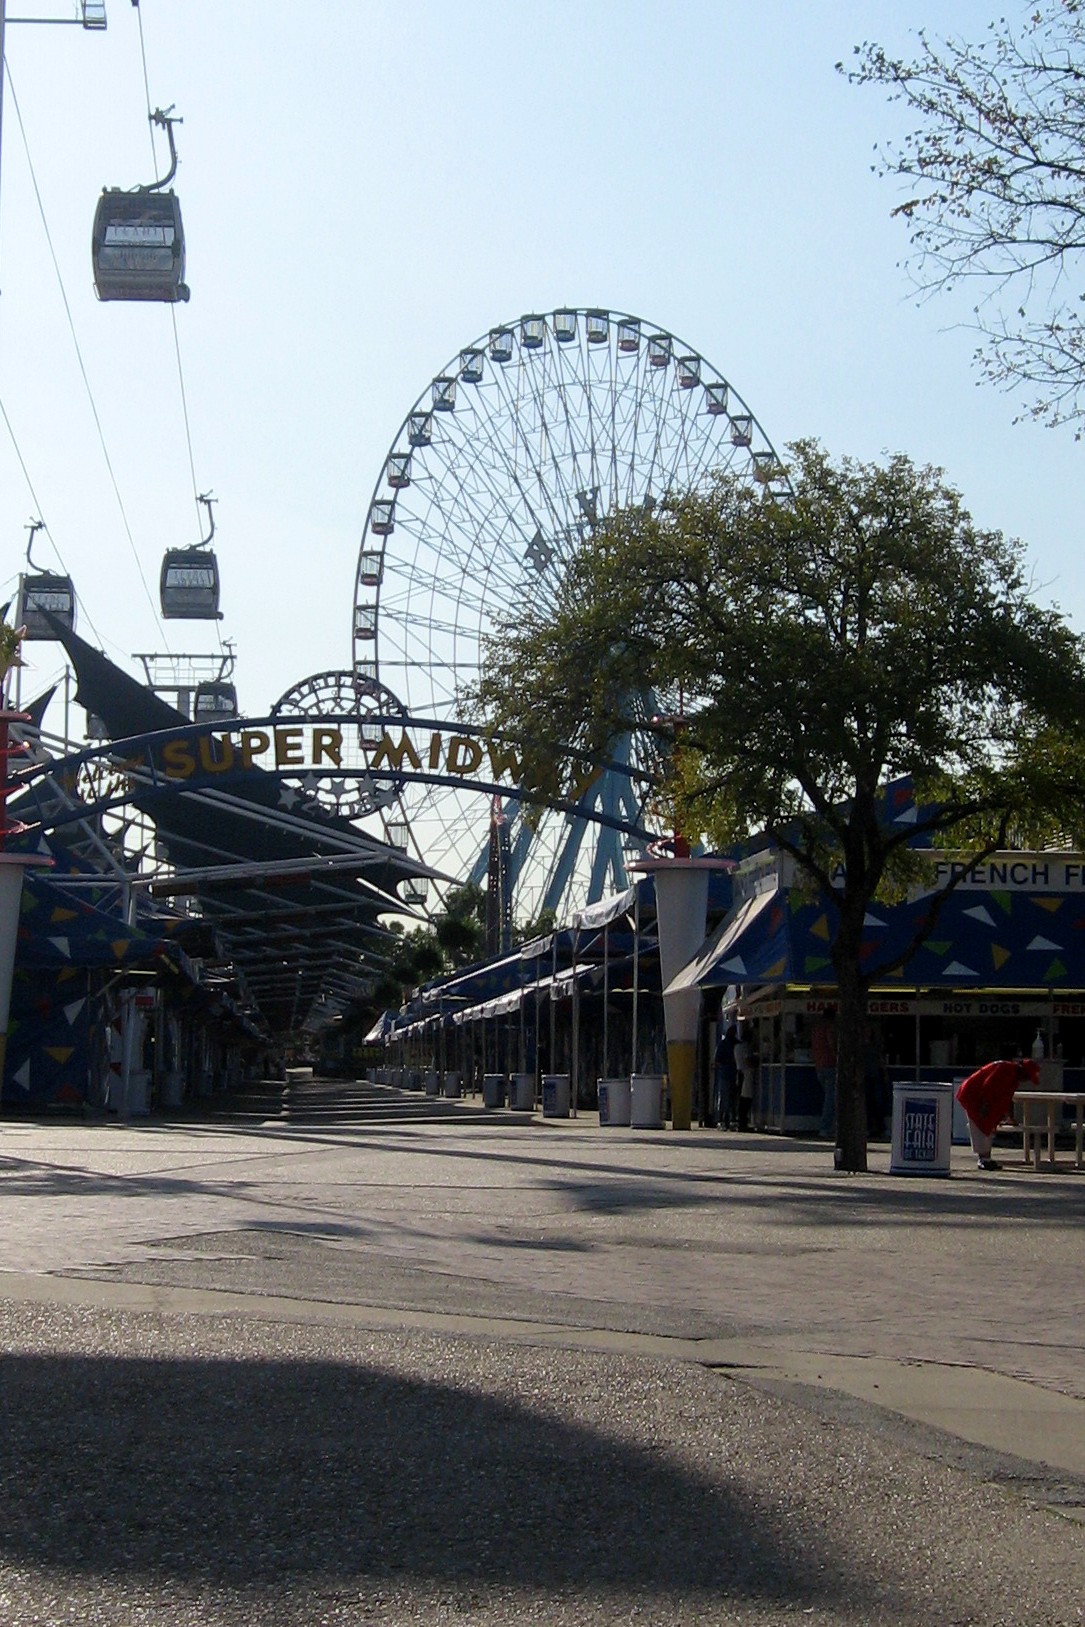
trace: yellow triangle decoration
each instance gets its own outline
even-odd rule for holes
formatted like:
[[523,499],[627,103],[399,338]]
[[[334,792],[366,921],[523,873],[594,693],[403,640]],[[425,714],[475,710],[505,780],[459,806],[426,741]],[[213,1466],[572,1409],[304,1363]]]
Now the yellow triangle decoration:
[[124,959],[130,946],[128,940],[114,940],[111,945],[115,959],[118,961]]
[[50,920],[50,924],[57,924],[75,919],[77,915],[76,911],[72,909],[60,906],[55,906],[51,913]]
[[1062,906],[1063,900],[1057,897],[1033,897],[1031,902],[1038,906],[1047,910],[1051,913],[1057,912]]
[[62,1064],[67,1062],[73,1054],[75,1048],[70,1046],[66,1047],[59,1047],[44,1047],[45,1053],[56,1062]]
[[1011,951],[997,945],[992,945],[992,956],[995,969],[998,970],[1002,968],[1011,956]]
[[811,935],[818,937],[826,941],[829,939],[829,928],[826,914],[822,915],[810,928]]

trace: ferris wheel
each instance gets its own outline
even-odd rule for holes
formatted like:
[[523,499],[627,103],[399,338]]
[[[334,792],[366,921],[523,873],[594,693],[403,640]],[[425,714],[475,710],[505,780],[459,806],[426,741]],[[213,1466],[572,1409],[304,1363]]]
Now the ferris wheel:
[[[640,318],[599,309],[564,308],[499,325],[457,352],[414,402],[387,453],[370,502],[357,565],[353,629],[353,676],[363,690],[394,696],[412,716],[451,721],[461,717],[460,696],[479,674],[482,642],[496,622],[553,594],[573,552],[605,516],[622,506],[654,506],[669,494],[698,488],[718,471],[735,471],[770,488],[787,486],[782,464],[754,415],[726,378],[690,346]],[[618,766],[599,778],[582,799],[584,818],[552,813],[522,817],[512,801],[499,815],[509,818],[510,879],[517,920],[533,920],[541,909],[588,902],[625,883],[623,840],[614,822],[639,823],[645,796],[637,770],[653,767],[649,737],[634,727],[617,749]],[[459,788],[407,786],[382,818],[406,822],[416,854],[445,873],[483,878],[492,810]],[[613,823],[592,822],[600,812]]]

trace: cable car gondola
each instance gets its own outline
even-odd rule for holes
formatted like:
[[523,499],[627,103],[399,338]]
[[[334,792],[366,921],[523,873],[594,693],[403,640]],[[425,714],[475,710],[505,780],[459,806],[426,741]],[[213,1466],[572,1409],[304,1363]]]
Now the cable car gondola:
[[193,722],[198,723],[211,723],[238,717],[236,688],[233,683],[222,680],[200,682],[196,687],[193,706]]
[[210,531],[200,544],[166,550],[160,574],[160,599],[163,619],[220,620],[219,599],[220,582],[216,556],[209,546],[215,530],[210,493],[197,499],[207,507]]
[[58,636],[57,628],[46,619],[45,611],[67,630],[74,630],[76,607],[75,592],[71,577],[55,573],[42,572],[32,575],[22,575],[20,579],[16,625],[25,625],[26,631],[24,637],[26,641],[43,641],[56,640]]
[[172,190],[163,191],[176,172],[177,156],[172,130],[171,110],[156,110],[151,120],[166,129],[172,163],[166,176],[149,186],[127,191],[115,188],[104,189],[97,204],[92,234],[92,257],[95,287],[99,300],[155,301],[173,303],[189,300],[189,290],[184,281],[185,245],[179,200]]
[[160,577],[160,596],[163,619],[222,620],[219,608],[219,578],[215,555],[197,544],[188,548],[168,550],[164,556]]
[[[30,570],[20,576],[15,625],[26,627],[25,641],[50,641],[58,638],[57,623],[65,630],[74,630],[76,617],[76,596],[72,579],[64,574],[35,569],[32,557],[33,536],[44,526],[42,521],[31,521],[26,559]],[[55,619],[53,623],[46,619],[46,613]]]

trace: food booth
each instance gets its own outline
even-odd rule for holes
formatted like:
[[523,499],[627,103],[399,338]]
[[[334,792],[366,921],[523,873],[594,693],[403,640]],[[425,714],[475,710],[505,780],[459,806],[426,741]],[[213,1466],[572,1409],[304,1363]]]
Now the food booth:
[[[1085,1090],[1085,857],[1071,852],[1013,852],[965,867],[943,854],[930,853],[931,881],[900,903],[870,908],[862,951],[874,974],[868,1005],[871,1053],[880,1061],[887,1094],[896,1081],[958,1081],[983,1063],[1002,1056],[1042,1054],[1043,1089]],[[752,1120],[758,1127],[799,1134],[818,1130],[822,1096],[810,1048],[816,1018],[836,1011],[831,952],[835,923],[833,907],[796,884],[791,860],[773,850],[760,853],[736,867],[732,910],[680,977],[705,989],[722,989],[722,1014],[742,1017],[757,1073]],[[921,927],[928,932],[919,948],[907,953]],[[939,903],[936,895],[950,879],[955,888]]]

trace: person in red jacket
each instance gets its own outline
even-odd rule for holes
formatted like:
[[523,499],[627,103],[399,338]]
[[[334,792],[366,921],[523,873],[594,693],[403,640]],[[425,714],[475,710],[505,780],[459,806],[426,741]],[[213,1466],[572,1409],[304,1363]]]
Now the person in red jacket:
[[1039,1081],[1039,1070],[1036,1062],[1020,1058],[992,1062],[973,1072],[957,1087],[956,1096],[968,1118],[970,1139],[981,1169],[996,1170],[1001,1167],[991,1156],[995,1131],[1004,1118],[1009,1114],[1015,1092],[1029,1082],[1035,1087]]

